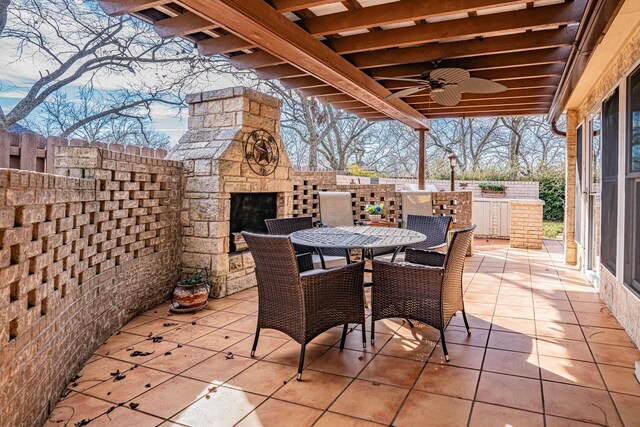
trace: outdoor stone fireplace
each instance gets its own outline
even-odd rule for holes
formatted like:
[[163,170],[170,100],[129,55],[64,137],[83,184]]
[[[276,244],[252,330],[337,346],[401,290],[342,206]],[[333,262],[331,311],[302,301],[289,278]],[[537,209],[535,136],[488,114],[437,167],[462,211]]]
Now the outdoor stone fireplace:
[[243,246],[231,245],[234,232],[247,231],[265,232],[263,219],[290,216],[292,212],[292,169],[280,138],[280,100],[247,88],[237,87],[190,95],[185,99],[189,106],[189,119],[188,130],[170,156],[175,160],[182,160],[184,165],[184,196],[181,211],[182,239],[182,260],[183,275],[196,269],[209,268],[213,297],[222,297],[255,285],[254,264],[250,253]]

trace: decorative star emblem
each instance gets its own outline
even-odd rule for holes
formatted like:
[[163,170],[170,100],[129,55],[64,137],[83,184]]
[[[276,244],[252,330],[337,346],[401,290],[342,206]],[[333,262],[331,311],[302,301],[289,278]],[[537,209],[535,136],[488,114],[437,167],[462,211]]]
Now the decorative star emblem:
[[245,141],[245,157],[252,171],[259,175],[266,176],[272,174],[278,166],[279,160],[279,151],[278,144],[274,137],[266,130],[261,129],[251,132]]

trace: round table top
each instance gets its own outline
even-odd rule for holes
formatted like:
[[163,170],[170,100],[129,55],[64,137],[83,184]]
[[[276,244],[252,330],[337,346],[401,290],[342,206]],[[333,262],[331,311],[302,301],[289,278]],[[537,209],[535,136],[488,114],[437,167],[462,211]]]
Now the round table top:
[[291,241],[296,244],[321,248],[340,248],[351,249],[392,247],[405,246],[421,242],[427,239],[425,235],[415,231],[399,228],[374,227],[364,226],[350,226],[348,227],[320,228],[305,229],[295,232],[290,235]]

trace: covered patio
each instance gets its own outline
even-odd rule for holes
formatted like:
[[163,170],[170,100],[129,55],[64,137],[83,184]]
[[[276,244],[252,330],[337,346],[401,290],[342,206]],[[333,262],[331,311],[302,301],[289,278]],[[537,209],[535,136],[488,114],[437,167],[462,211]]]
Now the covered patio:
[[[580,272],[563,262],[563,246],[557,241],[545,241],[543,251],[512,250],[503,240],[477,240],[474,255],[466,261],[464,280],[466,308],[473,331],[468,337],[460,316],[455,316],[446,332],[451,360],[443,360],[438,331],[425,325],[411,328],[403,320],[378,321],[375,345],[362,349],[359,330],[351,330],[344,351],[338,349],[342,328],[335,328],[319,336],[308,346],[304,381],[295,381],[299,345],[280,332],[265,329],[256,357],[249,358],[256,324],[257,294],[255,288],[211,302],[206,309],[192,316],[171,315],[165,303],[138,316],[100,346],[68,388],[69,392],[51,413],[47,426],[73,425],[85,419],[93,425],[179,426],[237,425],[246,426],[430,425],[437,426],[573,426],[582,425],[635,426],[640,418],[640,388],[630,368],[640,352]],[[134,351],[152,353],[146,356],[131,357]],[[149,336],[162,336],[160,343],[150,340]],[[113,373],[124,376],[116,382]]]
[[[419,190],[426,189],[425,137],[432,119],[545,114],[557,133],[566,137],[565,215],[563,240],[542,240],[537,227],[529,228],[527,208],[510,223],[521,244],[476,237],[465,261],[462,282],[470,335],[459,312],[444,331],[451,360],[446,360],[439,330],[397,318],[376,321],[375,342],[362,343],[361,326],[350,324],[344,350],[339,349],[343,328],[337,325],[307,344],[303,380],[296,381],[300,344],[281,332],[264,328],[256,354],[252,356],[259,304],[251,252],[235,249],[232,201],[240,194],[267,194],[274,218],[318,216],[317,193],[339,189],[350,193],[354,222],[370,199],[398,200],[396,189],[374,184],[359,189],[295,176],[279,136],[280,100],[243,87],[189,95],[189,129],[171,154],[85,141],[68,141],[56,149],[54,175],[0,169],[0,284],[7,303],[0,304],[3,361],[0,424],[67,426],[101,425],[250,426],[423,425],[446,426],[640,426],[640,349],[640,126],[635,126],[640,108],[640,71],[640,6],[636,0],[461,0],[98,0],[101,11],[113,17],[130,14],[150,23],[161,37],[183,37],[193,42],[201,55],[224,55],[237,69],[245,69],[369,121],[400,120],[418,133],[419,147],[417,178]],[[506,89],[495,93],[464,93],[448,106],[437,102],[438,84],[409,94],[414,80],[442,68],[461,69],[471,78],[493,80]],[[213,288],[205,308],[193,314],[171,314],[167,300],[181,272],[205,268]],[[453,230],[471,230],[473,194],[454,188],[431,194],[424,216],[453,216]],[[280,154],[263,168],[250,165],[245,142],[257,131],[267,133]],[[373,284],[366,292],[366,329],[370,333]],[[566,113],[566,132],[554,126]],[[393,220],[406,216],[398,202]]]

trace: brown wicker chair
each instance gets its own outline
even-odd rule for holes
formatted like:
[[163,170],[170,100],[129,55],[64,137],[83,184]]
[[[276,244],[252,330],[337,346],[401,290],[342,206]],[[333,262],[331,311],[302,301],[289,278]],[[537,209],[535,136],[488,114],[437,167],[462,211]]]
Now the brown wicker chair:
[[256,333],[251,355],[255,355],[261,328],[270,328],[278,330],[288,335],[301,345],[298,380],[301,380],[306,344],[323,332],[338,325],[344,325],[340,348],[343,350],[349,323],[362,324],[363,346],[366,346],[364,299],[362,288],[364,269],[364,263],[360,262],[330,270],[313,270],[300,274],[293,247],[288,237],[280,236],[261,235],[243,232],[244,237],[254,258],[259,300],[258,319]]
[[[309,253],[313,254],[313,261],[315,268],[320,268],[324,269],[344,266],[350,262],[348,250],[337,248],[323,248],[321,249],[303,245],[294,244],[294,249],[298,254]],[[313,228],[312,217],[295,217],[291,218],[265,219],[265,224],[270,235],[288,235],[297,231]]]
[[408,318],[430,325],[440,331],[441,341],[446,360],[449,360],[444,334],[444,330],[454,314],[461,310],[465,325],[470,335],[470,330],[464,309],[462,279],[465,257],[473,235],[475,225],[471,228],[454,232],[447,254],[429,250],[407,248],[404,263],[393,263],[377,260],[373,261],[373,280],[371,341],[374,342],[375,321],[387,318]]
[[[452,219],[450,216],[436,216],[408,215],[406,221],[406,228],[423,234],[427,237],[425,241],[408,246],[407,248],[414,248],[441,251],[444,253],[447,249],[447,236]],[[381,255],[378,260],[394,262],[403,260],[403,256],[399,252],[395,252],[391,255]]]

